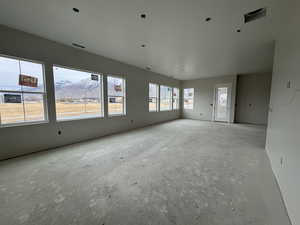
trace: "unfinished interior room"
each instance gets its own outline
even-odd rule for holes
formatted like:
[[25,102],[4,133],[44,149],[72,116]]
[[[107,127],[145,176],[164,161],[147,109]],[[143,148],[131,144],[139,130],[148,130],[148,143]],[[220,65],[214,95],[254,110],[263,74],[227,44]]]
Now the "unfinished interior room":
[[0,225],[300,225],[300,28],[300,0],[86,0],[0,0]]

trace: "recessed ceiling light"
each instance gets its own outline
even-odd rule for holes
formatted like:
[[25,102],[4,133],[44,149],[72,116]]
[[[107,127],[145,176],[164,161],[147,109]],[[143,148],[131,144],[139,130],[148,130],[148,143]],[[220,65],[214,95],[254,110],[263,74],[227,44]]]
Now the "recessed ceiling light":
[[147,15],[144,13],[142,14],[140,14],[140,16],[142,19],[146,19]]
[[236,31],[239,33],[242,31],[239,29]]
[[73,43],[71,44],[75,47],[84,49],[85,47],[85,46],[75,43]]
[[73,11],[77,13],[79,13],[80,10],[77,8],[73,8]]
[[205,19],[206,22],[208,22],[212,20],[209,16],[208,18]]

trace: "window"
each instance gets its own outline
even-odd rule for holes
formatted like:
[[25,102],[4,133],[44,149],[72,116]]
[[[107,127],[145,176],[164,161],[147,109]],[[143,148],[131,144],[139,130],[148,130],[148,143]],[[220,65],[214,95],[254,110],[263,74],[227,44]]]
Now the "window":
[[31,122],[41,122],[47,120],[46,105],[46,95],[44,81],[44,69],[43,64],[19,59],[0,56],[0,126],[12,124],[17,124]]
[[172,110],[172,88],[170,87],[164,86],[160,86],[160,111],[165,111]]
[[178,110],[179,108],[179,89],[177,88],[173,88],[173,109]]
[[117,115],[125,115],[125,79],[120,78],[118,77],[108,76],[107,78],[108,98],[108,115],[112,116]]
[[159,91],[158,86],[157,84],[149,83],[149,111],[152,112],[157,112],[158,110],[158,101]]
[[187,88],[189,89],[184,89],[184,109],[193,109],[194,101],[194,88]]
[[102,75],[95,73],[87,72],[71,69],[55,66],[53,68],[55,87],[56,113],[57,120],[66,120],[79,119],[99,117],[103,117],[103,94]]

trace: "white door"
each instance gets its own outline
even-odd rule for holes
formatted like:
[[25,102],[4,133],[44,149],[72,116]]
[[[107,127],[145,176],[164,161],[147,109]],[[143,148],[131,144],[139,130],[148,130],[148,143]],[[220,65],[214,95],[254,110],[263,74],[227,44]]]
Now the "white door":
[[230,122],[230,116],[231,106],[230,108],[231,102],[231,84],[221,84],[216,86],[215,91],[214,113],[214,119],[215,121],[226,122]]

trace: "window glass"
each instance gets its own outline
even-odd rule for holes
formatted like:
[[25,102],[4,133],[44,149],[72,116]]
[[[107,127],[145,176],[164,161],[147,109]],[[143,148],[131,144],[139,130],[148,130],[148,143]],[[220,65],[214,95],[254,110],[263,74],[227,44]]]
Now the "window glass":
[[172,88],[170,87],[164,86],[160,86],[160,111],[165,111],[172,110]]
[[84,119],[84,118],[103,117],[103,106],[102,93],[103,89],[102,80],[102,76],[99,74],[55,66],[53,68],[55,86],[56,114],[57,120]]
[[187,88],[189,89],[184,89],[184,109],[193,109],[194,101],[194,88]]
[[0,57],[0,90],[5,91],[3,90],[16,91],[21,91],[21,86],[19,85],[20,65],[20,60],[12,59],[13,58]]
[[38,83],[37,87],[23,86],[22,89],[23,91],[38,92],[43,92],[44,90],[44,86],[43,75],[44,73],[42,65],[40,64],[24,61],[20,61],[21,69],[21,74],[28,76],[37,78],[38,79]]
[[173,88],[173,109],[177,110],[178,108],[179,110],[179,89],[177,88]]
[[158,86],[157,84],[149,83],[149,111],[152,112],[158,111]]
[[40,121],[44,119],[44,110],[45,112],[43,101],[43,95],[41,94],[31,94],[24,93],[23,97],[24,99],[24,109],[26,117],[27,120],[32,121]]
[[125,80],[122,78],[110,76],[107,77],[108,98],[108,115],[125,115]]
[[0,126],[2,125],[15,124],[29,122],[38,122],[47,120],[47,115],[45,107],[46,101],[46,96],[44,84],[44,69],[42,64],[24,60],[0,56]]

